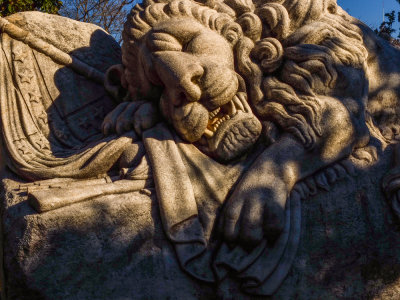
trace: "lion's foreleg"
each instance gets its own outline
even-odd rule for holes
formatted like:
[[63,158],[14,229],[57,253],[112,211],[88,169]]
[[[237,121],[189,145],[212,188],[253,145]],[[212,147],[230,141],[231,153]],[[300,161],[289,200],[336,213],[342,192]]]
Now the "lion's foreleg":
[[286,201],[292,189],[296,183],[330,164],[351,154],[354,147],[362,142],[367,142],[367,130],[362,121],[363,116],[354,116],[350,110],[338,99],[324,96],[320,98],[323,120],[321,127],[322,135],[318,137],[313,149],[306,148],[298,139],[289,134],[285,134],[275,143],[264,150],[237,185],[233,194],[227,201],[222,214],[223,234],[227,241],[240,243],[244,245],[256,244],[265,236],[270,239],[275,239],[283,229],[285,220],[284,213]]

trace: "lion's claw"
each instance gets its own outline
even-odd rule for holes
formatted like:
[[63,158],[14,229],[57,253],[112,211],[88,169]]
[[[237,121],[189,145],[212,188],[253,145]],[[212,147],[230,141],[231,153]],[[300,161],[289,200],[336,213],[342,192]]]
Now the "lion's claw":
[[145,130],[150,128],[155,125],[159,121],[159,117],[157,109],[153,103],[141,101],[135,102],[124,102],[120,104],[112,111],[106,116],[103,122],[102,127],[102,131],[105,136],[115,133],[121,135],[126,132],[133,130],[140,135]]
[[244,188],[240,183],[233,194],[227,201],[222,212],[221,233],[228,244],[238,244],[245,248],[251,248],[259,244],[264,237],[269,242],[274,243],[283,230],[285,222],[284,203],[286,199],[282,201],[281,197],[286,198],[286,192],[281,192],[268,187],[257,190]]

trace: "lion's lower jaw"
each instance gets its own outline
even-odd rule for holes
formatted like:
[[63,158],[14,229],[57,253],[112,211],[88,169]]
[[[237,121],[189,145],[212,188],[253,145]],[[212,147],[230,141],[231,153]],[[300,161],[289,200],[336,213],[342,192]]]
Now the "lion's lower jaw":
[[209,139],[209,155],[218,161],[223,162],[227,162],[240,157],[254,145],[261,133],[262,126],[259,120],[251,113],[241,113],[243,112],[237,114],[234,118],[227,121],[221,126],[213,138]]

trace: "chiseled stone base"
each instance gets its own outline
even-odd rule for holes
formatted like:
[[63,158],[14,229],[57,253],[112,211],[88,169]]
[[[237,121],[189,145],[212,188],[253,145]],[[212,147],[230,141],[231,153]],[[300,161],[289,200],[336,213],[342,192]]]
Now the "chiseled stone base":
[[4,263],[7,299],[122,299],[207,299],[212,299],[213,287],[202,286],[181,272],[175,258],[174,250],[163,234],[154,192],[149,196],[138,192],[134,193],[103,197],[38,215],[27,203],[26,198],[12,190],[19,185],[15,180],[4,179],[5,196],[3,200],[4,242]]
[[[18,185],[10,173],[4,181],[4,195],[2,199],[3,223],[5,290],[8,299],[113,299],[117,300],[140,299],[212,299],[216,298],[237,299],[257,299],[240,294],[234,282],[225,282],[218,292],[214,286],[201,283],[192,279],[179,269],[173,249],[165,237],[161,226],[155,194],[135,193],[103,197],[38,215],[29,207],[23,194],[14,190]],[[291,272],[272,299],[400,299],[400,224],[394,218],[381,192],[380,180],[390,167],[392,154],[389,148],[379,163],[371,167],[358,169],[357,174],[336,183],[329,192],[319,191],[317,195],[303,202],[301,243]]]
[[322,192],[302,203],[302,229],[301,240],[296,259],[291,272],[276,295],[278,299],[400,299],[400,222],[393,214],[382,192],[381,179],[391,167],[393,159],[392,152],[389,147],[379,163],[371,167],[358,168],[356,176],[345,179],[337,183],[330,192]]

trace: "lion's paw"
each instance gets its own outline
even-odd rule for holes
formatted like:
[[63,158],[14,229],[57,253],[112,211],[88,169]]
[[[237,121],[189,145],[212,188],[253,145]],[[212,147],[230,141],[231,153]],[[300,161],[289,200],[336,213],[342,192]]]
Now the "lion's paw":
[[283,231],[285,223],[285,206],[287,194],[286,185],[277,183],[279,180],[275,180],[277,186],[259,188],[255,189],[253,185],[250,187],[246,185],[246,177],[243,182],[239,183],[234,192],[226,202],[222,210],[220,222],[220,231],[224,239],[228,244],[239,245],[245,248],[250,248],[254,247],[260,243],[265,238],[270,244],[274,243]]
[[143,131],[152,127],[159,121],[159,116],[157,107],[153,103],[141,101],[136,102],[124,102],[120,104],[112,111],[106,116],[103,122],[102,127],[102,131],[104,135],[109,135],[115,133],[119,135],[129,131],[133,130],[139,135],[141,135]]

